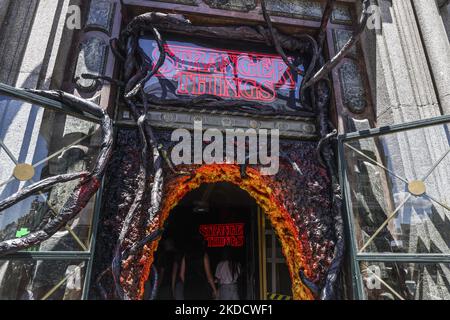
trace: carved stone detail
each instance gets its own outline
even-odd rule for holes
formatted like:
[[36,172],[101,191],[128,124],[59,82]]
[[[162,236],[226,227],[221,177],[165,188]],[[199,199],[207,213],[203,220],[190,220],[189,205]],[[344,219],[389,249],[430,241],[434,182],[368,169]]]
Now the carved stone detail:
[[361,73],[357,64],[352,60],[346,59],[342,64],[339,69],[339,74],[341,82],[342,93],[343,97],[343,103],[345,107],[354,113],[360,113],[364,112],[367,105],[365,98],[366,94]]
[[171,128],[173,129],[182,127],[189,129],[193,129],[193,121],[202,121],[203,129],[214,128],[224,129],[229,128],[241,128],[245,130],[249,128],[260,129],[279,129],[281,137],[294,137],[308,139],[312,139],[317,138],[317,131],[314,123],[314,119],[310,119],[276,120],[262,118],[254,119],[245,116],[227,115],[194,114],[187,112],[162,111],[157,110],[148,112],[148,119],[153,126],[161,128]]
[[88,39],[82,43],[78,57],[75,73],[75,78],[76,84],[80,90],[87,91],[92,91],[96,89],[98,84],[97,81],[90,79],[85,79],[80,76],[84,73],[87,73],[97,75],[103,74],[104,70],[105,62],[107,57],[107,53],[108,45],[104,40],[94,37]]
[[91,29],[98,29],[108,34],[110,33],[112,25],[112,21],[114,14],[115,4],[108,0],[92,0],[91,3],[89,12],[86,24],[86,28]]
[[333,23],[338,23],[351,24],[352,22],[352,16],[348,6],[336,5],[333,11],[331,19]]
[[[333,36],[334,48],[336,52],[340,51],[347,42],[351,37],[352,35],[352,31],[350,30],[337,29],[333,29]],[[357,52],[357,47],[355,46],[350,49],[349,54],[349,55],[354,56],[356,56]]]
[[322,12],[323,8],[320,2],[310,1],[284,0],[274,0],[267,2],[267,8],[271,14],[275,15],[292,17],[305,19],[320,20],[322,16]]
[[252,10],[256,8],[256,1],[254,0],[203,0],[209,7],[213,8],[229,10],[244,11],[248,11]]
[[196,6],[198,5],[197,2],[202,0],[154,0],[160,2],[164,2],[180,4],[191,5]]
[[[301,0],[275,0],[267,2],[267,8],[271,14],[281,16],[313,20],[321,20],[324,8],[324,4],[319,1]],[[333,11],[331,19],[333,23],[343,24],[352,24],[352,16],[347,6],[340,5],[336,5]]]

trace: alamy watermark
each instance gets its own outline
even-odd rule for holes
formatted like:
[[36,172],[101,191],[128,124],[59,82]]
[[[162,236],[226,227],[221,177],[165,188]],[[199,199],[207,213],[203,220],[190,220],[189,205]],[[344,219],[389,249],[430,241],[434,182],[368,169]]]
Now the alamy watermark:
[[381,10],[379,6],[375,5],[370,5],[367,9],[367,11],[370,15],[367,20],[366,27],[371,30],[375,29],[376,30],[381,30],[381,25],[382,27],[381,20]]
[[70,5],[67,12],[66,27],[71,30],[73,30],[77,29],[77,30],[81,29],[82,24],[81,19],[81,10],[80,6],[76,5]]
[[210,128],[204,131],[202,121],[194,121],[194,128],[193,132],[182,128],[172,131],[171,140],[178,143],[172,148],[171,155],[171,160],[174,165],[187,164],[244,164],[259,165],[261,175],[275,175],[279,169],[279,130],[277,129],[226,129],[222,131],[215,128]]

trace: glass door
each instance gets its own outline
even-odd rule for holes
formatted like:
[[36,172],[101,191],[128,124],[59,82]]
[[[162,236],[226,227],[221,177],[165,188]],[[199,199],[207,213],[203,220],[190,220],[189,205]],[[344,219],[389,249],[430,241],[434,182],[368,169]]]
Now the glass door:
[[260,209],[258,213],[259,235],[259,250],[260,254],[259,273],[261,275],[260,280],[260,299],[265,300],[288,300],[292,299],[292,294],[290,274],[281,248],[281,244],[270,222],[262,211]]

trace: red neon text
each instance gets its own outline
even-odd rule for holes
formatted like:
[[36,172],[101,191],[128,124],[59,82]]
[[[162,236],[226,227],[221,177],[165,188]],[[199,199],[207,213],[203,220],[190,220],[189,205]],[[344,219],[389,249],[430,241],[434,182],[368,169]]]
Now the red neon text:
[[[295,89],[296,84],[291,72],[281,58],[277,55],[241,52],[228,50],[222,50],[188,47],[178,45],[166,44],[165,48],[167,53],[165,61],[156,76],[177,81],[176,93],[180,95],[201,95],[208,94],[225,98],[269,102],[276,100],[276,93],[278,89],[290,90]],[[158,47],[154,47],[152,54],[153,61],[157,61],[160,53]]]
[[200,225],[199,231],[207,242],[209,247],[221,247],[228,246],[239,247],[243,246],[244,242],[244,223],[232,223],[230,224],[218,224]]

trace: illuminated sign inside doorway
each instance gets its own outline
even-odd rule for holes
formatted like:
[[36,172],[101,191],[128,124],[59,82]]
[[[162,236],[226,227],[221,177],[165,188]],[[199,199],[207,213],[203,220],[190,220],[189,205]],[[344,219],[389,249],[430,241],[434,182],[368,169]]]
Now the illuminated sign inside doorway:
[[200,233],[204,238],[207,242],[208,247],[224,247],[226,246],[239,247],[243,246],[244,242],[244,223],[231,223],[227,224],[214,224],[200,225],[199,230]]
[[[270,104],[281,109],[288,108],[298,108],[300,101],[300,85],[303,77],[289,68],[278,54],[273,54],[271,49],[264,45],[252,44],[245,48],[236,47],[231,44],[224,49],[224,43],[207,42],[194,39],[184,40],[172,40],[169,36],[164,45],[166,54],[164,63],[157,74],[144,85],[145,93],[164,99],[185,98],[203,95],[217,96],[224,99],[252,101],[256,104]],[[155,39],[141,38],[139,42],[140,51],[145,56],[143,69],[152,69],[159,57],[160,51]],[[305,70],[302,57],[290,54],[287,58],[303,72]]]

